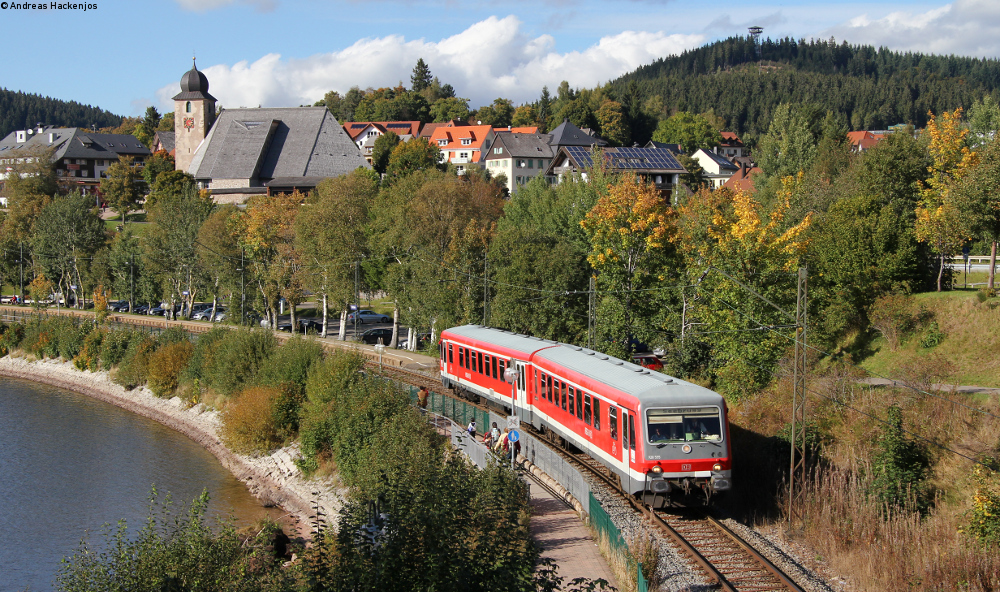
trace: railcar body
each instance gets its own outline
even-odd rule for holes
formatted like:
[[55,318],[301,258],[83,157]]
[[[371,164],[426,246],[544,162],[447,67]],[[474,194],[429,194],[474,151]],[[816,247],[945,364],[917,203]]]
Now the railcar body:
[[620,479],[623,487],[634,495],[702,492],[706,497],[731,488],[731,452],[726,403],[719,393],[592,350],[476,325],[465,325],[442,332],[440,368],[443,386],[476,394],[508,408],[538,429],[551,431],[610,468]]

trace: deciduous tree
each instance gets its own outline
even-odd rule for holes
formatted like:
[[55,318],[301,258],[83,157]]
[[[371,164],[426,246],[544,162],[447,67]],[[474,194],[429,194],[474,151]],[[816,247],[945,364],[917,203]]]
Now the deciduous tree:
[[709,149],[720,144],[722,140],[721,135],[704,116],[681,111],[668,118],[660,121],[652,139],[658,142],[680,144],[686,153],[690,154],[701,148]]
[[100,183],[101,192],[103,193],[108,204],[122,216],[123,225],[127,220],[127,214],[131,211],[138,209],[138,203],[142,195],[140,184],[142,177],[142,170],[134,161],[133,157],[123,155],[107,169],[107,175]]
[[927,149],[933,162],[928,169],[929,176],[922,186],[920,205],[915,209],[917,239],[926,243],[939,258],[939,268],[937,280],[937,291],[941,291],[946,257],[958,251],[971,235],[951,193],[954,186],[978,161],[977,154],[969,149],[963,142],[969,130],[960,125],[961,111],[961,107],[953,112],[945,112],[939,118],[931,114],[926,131],[930,139]]
[[399,136],[392,131],[388,131],[375,140],[372,151],[372,166],[375,171],[381,175],[385,173],[388,166],[391,153],[400,142]]

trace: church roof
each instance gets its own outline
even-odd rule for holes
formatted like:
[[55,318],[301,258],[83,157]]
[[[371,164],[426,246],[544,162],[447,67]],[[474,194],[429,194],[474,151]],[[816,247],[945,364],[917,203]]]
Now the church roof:
[[186,100],[203,99],[216,100],[213,96],[208,93],[209,83],[207,78],[204,73],[200,72],[194,63],[192,69],[184,74],[181,79],[180,84],[181,92],[172,98],[175,100]]
[[346,133],[326,107],[227,109],[221,113],[195,154],[188,171],[198,180],[227,179],[247,179],[252,187],[277,178],[306,177],[333,177],[348,173],[359,167],[371,168]]

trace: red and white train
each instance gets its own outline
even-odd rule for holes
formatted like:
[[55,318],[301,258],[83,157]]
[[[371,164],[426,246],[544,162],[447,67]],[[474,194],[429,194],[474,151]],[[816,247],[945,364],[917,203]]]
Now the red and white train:
[[443,331],[440,343],[440,369],[444,387],[474,393],[506,407],[539,430],[554,432],[615,472],[626,489],[634,495],[650,494],[695,493],[699,490],[706,497],[731,488],[731,452],[726,403],[721,395],[707,389],[589,349],[476,325],[466,325]]

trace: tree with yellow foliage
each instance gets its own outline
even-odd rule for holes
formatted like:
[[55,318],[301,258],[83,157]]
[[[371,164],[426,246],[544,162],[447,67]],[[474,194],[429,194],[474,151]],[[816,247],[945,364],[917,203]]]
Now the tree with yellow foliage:
[[592,244],[588,260],[596,273],[599,296],[597,319],[598,348],[620,357],[629,356],[628,346],[631,338],[647,338],[657,300],[654,294],[646,291],[665,278],[664,271],[674,249],[671,240],[675,227],[675,215],[668,202],[653,185],[640,182],[627,175],[610,187],[580,223]]
[[714,366],[711,370],[718,380],[720,389],[729,397],[736,399],[755,393],[770,381],[772,368],[788,348],[793,329],[789,328],[790,320],[728,276],[746,285],[787,311],[794,310],[796,295],[796,270],[808,244],[803,236],[811,223],[811,215],[798,222],[787,220],[791,197],[803,180],[801,175],[784,178],[774,206],[767,208],[747,192],[701,191],[680,208],[676,241],[690,270],[702,269],[705,274],[698,287],[700,297],[691,314],[697,317],[702,332],[710,334]]
[[964,144],[968,129],[961,125],[962,108],[958,108],[953,112],[944,112],[940,118],[929,112],[930,120],[925,131],[929,137],[928,151],[933,161],[928,170],[930,177],[921,184],[921,201],[915,210],[916,220],[915,226],[917,239],[928,244],[931,250],[939,256],[939,270],[937,280],[937,291],[941,291],[942,278],[946,257],[958,251],[970,237],[959,208],[952,195],[952,189],[978,162],[978,155]]

